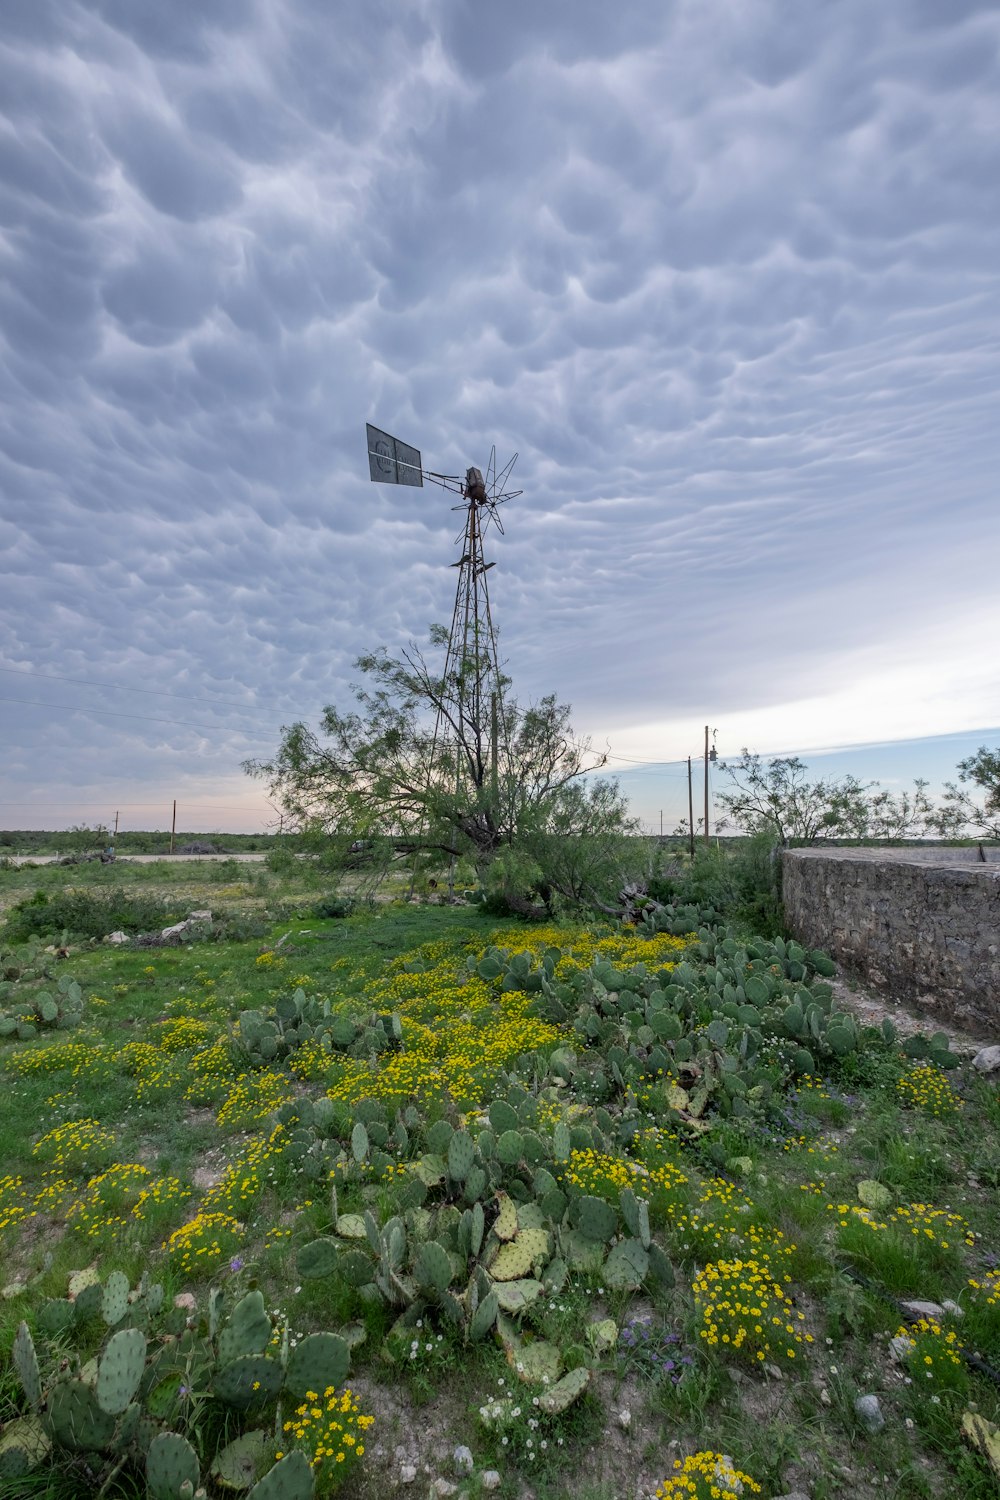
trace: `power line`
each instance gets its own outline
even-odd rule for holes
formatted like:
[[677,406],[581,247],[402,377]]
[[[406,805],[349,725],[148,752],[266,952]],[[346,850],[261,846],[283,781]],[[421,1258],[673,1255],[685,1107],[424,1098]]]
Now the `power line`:
[[[19,800],[0,801],[0,806],[58,809],[65,808],[87,808],[104,807],[110,802],[114,801],[119,809],[134,809],[163,808],[165,799],[139,804],[117,802],[113,795],[99,800],[87,801],[71,801],[62,803],[48,802],[27,802]],[[195,801],[190,804],[193,810],[233,810],[259,813],[272,809],[230,804],[205,804]]]

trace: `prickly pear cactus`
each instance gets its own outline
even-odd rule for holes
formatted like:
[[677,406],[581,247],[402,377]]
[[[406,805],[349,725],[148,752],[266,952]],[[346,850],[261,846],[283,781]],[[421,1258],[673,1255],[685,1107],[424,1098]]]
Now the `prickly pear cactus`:
[[200,1481],[200,1467],[196,1453],[186,1439],[175,1433],[163,1433],[156,1437],[150,1445],[146,1460],[146,1476],[148,1493],[152,1500],[179,1500],[183,1493],[185,1484],[190,1486],[189,1493],[194,1491]]
[[414,1267],[414,1275],[418,1286],[437,1292],[443,1292],[448,1286],[452,1278],[452,1266],[447,1252],[442,1245],[435,1241],[428,1241],[419,1247]]
[[289,1353],[285,1377],[285,1387],[294,1397],[303,1398],[309,1389],[321,1394],[328,1389],[341,1387],[346,1379],[350,1366],[350,1349],[346,1341],[339,1336],[328,1332],[318,1332],[301,1339]]
[[301,1451],[293,1451],[277,1463],[254,1487],[249,1493],[247,1500],[311,1500],[315,1493],[315,1483],[309,1461]]
[[262,1353],[269,1343],[272,1332],[271,1322],[266,1312],[262,1292],[254,1290],[245,1295],[235,1306],[218,1338],[218,1350],[220,1362],[225,1363],[242,1356]]
[[145,1370],[146,1350],[146,1337],[138,1328],[119,1330],[111,1337],[99,1361],[95,1389],[98,1404],[104,1412],[114,1415],[121,1415],[133,1400]]
[[539,1408],[549,1415],[555,1415],[564,1411],[583,1394],[590,1382],[591,1374],[589,1369],[582,1366],[572,1370],[547,1389],[539,1398]]
[[28,1402],[33,1407],[37,1407],[41,1399],[41,1382],[38,1361],[33,1341],[27,1323],[22,1321],[18,1328],[13,1347],[13,1362]]
[[0,1483],[21,1478],[42,1463],[51,1450],[51,1441],[40,1418],[33,1415],[9,1422],[0,1433]]
[[103,1286],[101,1305],[101,1314],[105,1322],[112,1327],[122,1320],[128,1308],[129,1281],[122,1271],[113,1270]]
[[577,1229],[587,1238],[599,1242],[608,1242],[617,1230],[618,1216],[614,1209],[602,1199],[590,1195],[586,1195],[577,1200],[575,1207]]

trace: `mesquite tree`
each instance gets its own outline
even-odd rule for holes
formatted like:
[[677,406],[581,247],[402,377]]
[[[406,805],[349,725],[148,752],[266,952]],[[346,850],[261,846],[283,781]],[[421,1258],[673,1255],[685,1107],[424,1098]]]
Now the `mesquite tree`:
[[[413,644],[396,658],[383,649],[359,658],[356,666],[367,682],[354,688],[355,707],[347,711],[332,705],[324,709],[318,735],[301,722],[288,727],[272,760],[245,762],[247,772],[268,782],[269,792],[289,823],[375,844],[396,855],[471,858],[484,882],[492,866],[515,910],[538,907],[528,893],[540,893],[546,906],[555,892],[577,902],[630,876],[635,857],[628,838],[635,828],[616,783],[601,779],[588,785],[581,779],[606,761],[572,733],[569,707],[550,695],[524,708],[512,698],[509,679],[499,678],[495,697],[475,690],[485,677],[482,657],[450,658],[447,675],[434,669],[422,651]],[[431,645],[443,655],[448,632],[432,626]]]

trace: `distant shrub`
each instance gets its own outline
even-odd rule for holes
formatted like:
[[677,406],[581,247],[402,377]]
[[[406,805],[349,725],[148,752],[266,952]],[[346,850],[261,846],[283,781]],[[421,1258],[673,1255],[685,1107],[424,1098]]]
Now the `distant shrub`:
[[42,890],[13,907],[8,918],[5,937],[8,942],[21,942],[36,938],[58,937],[65,932],[71,939],[101,938],[118,929],[132,934],[151,929],[160,929],[185,917],[188,911],[164,906],[161,900],[150,895],[128,893],[119,887],[102,892],[68,889],[49,896]]
[[322,899],[316,903],[312,910],[312,915],[318,918],[345,918],[350,916],[354,910],[354,902],[347,898],[338,896],[330,896]]

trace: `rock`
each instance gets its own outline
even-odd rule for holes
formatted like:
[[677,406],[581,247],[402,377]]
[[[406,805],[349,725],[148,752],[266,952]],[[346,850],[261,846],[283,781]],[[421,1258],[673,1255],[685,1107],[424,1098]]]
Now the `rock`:
[[941,1304],[944,1311],[953,1317],[961,1319],[964,1315],[964,1311],[962,1307],[952,1299],[944,1299]]
[[104,940],[107,943],[113,945],[120,945],[129,941],[128,935],[124,931],[118,930],[106,936]]
[[980,1050],[972,1059],[972,1066],[978,1071],[986,1074],[1000,1071],[1000,1045],[991,1045]]
[[891,1358],[898,1363],[903,1363],[915,1346],[913,1340],[903,1334],[898,1334],[889,1340],[889,1350]]
[[415,1465],[409,1463],[401,1464],[399,1480],[401,1485],[409,1485],[415,1482],[417,1475],[417,1469]]
[[195,1311],[197,1306],[194,1294],[190,1293],[180,1293],[175,1296],[173,1304],[175,1308],[182,1309],[189,1312]]
[[189,923],[202,922],[212,922],[212,912],[209,910],[203,910],[192,911],[187,919]]
[[872,1433],[880,1431],[885,1425],[885,1419],[877,1395],[867,1394],[856,1398],[854,1405],[855,1411],[868,1431]]
[[826,1387],[822,1387],[820,1391],[820,1398],[821,1404],[828,1407],[832,1405],[832,1400],[829,1391]]
[[764,1373],[770,1378],[779,1381],[783,1380],[783,1373],[778,1365],[766,1361],[763,1366]]
[[169,938],[182,935],[188,931],[189,923],[185,920],[161,930],[160,938]]
[[717,1460],[713,1471],[720,1488],[724,1486],[737,1496],[744,1494],[743,1482],[735,1477],[735,1465],[733,1459],[728,1455],[722,1454]]
[[493,1469],[489,1469],[482,1473],[480,1480],[482,1488],[487,1491],[492,1491],[498,1489],[501,1483],[501,1476],[499,1472]]
[[944,1316],[945,1310],[943,1306],[935,1302],[918,1300],[904,1300],[899,1304],[909,1318],[914,1320],[919,1318],[932,1319],[939,1319]]
[[617,1413],[617,1419],[621,1428],[626,1431],[630,1429],[632,1421],[632,1414],[630,1408],[624,1407]]
[[795,1490],[775,1497],[775,1500],[809,1500],[809,1497],[803,1492],[799,1490]]
[[458,1493],[458,1486],[445,1478],[440,1477],[433,1481],[430,1487],[430,1493],[432,1497],[439,1497],[443,1500]]
[[466,1474],[472,1472],[474,1465],[474,1460],[470,1449],[464,1445],[459,1445],[454,1450],[452,1457],[455,1465],[457,1469]]

